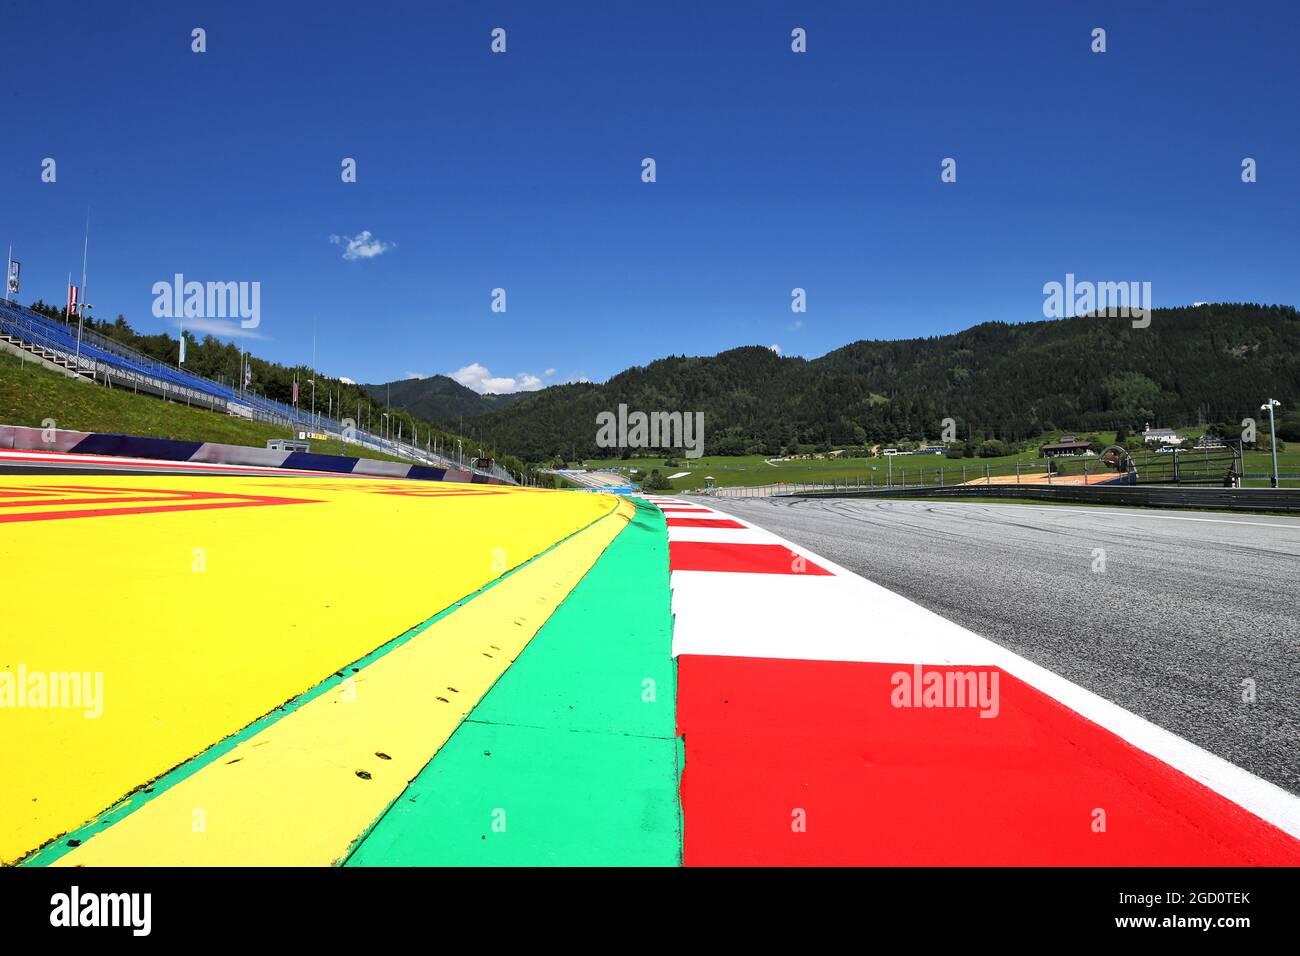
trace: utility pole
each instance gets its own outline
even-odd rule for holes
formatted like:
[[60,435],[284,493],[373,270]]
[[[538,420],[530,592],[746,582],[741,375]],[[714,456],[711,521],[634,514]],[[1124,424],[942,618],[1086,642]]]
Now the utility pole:
[[1272,462],[1271,487],[1275,489],[1279,487],[1279,475],[1277,455],[1276,438],[1274,423],[1274,408],[1280,406],[1280,402],[1270,398],[1265,404],[1261,406],[1261,410],[1267,410],[1270,418],[1270,438]]

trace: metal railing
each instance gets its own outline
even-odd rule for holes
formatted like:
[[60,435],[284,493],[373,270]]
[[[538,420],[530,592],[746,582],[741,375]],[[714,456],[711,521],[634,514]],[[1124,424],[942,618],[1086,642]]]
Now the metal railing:
[[1243,478],[1268,477],[1242,473],[1240,445],[1214,450],[1193,449],[1139,454],[1120,466],[1109,464],[1097,455],[1028,460],[995,465],[974,459],[949,459],[939,456],[904,456],[863,459],[862,474],[820,482],[777,482],[764,485],[722,487],[700,491],[718,497],[755,497],[820,491],[847,492],[938,487],[1029,486],[1089,486],[1109,484],[1205,485],[1227,487],[1238,485]]
[[1028,485],[999,484],[989,485],[915,487],[905,490],[901,487],[854,490],[812,489],[790,493],[796,497],[873,498],[1007,498],[1065,502],[1171,508],[1195,508],[1232,511],[1300,513],[1300,489],[1242,488],[1222,488],[1187,486],[1133,485],[1058,485],[1051,487],[1040,484]]

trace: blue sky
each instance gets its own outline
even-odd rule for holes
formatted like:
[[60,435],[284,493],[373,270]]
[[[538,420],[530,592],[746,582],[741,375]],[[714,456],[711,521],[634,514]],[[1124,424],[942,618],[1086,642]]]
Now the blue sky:
[[[144,332],[171,326],[151,313],[153,283],[172,279],[261,282],[261,339],[242,339],[257,355],[289,363],[310,361],[313,325],[321,370],[363,382],[462,370],[466,383],[503,390],[584,376],[596,380],[667,354],[707,354],[744,344],[779,345],[783,353],[816,356],[853,340],[943,334],[987,320],[1041,319],[1045,281],[1150,281],[1156,307],[1205,300],[1300,303],[1300,139],[1295,80],[1300,54],[1300,7],[1293,3],[607,3],[263,3],[19,4],[6,8],[3,35],[6,147],[0,151],[0,237],[23,263],[22,300],[64,301],[67,272],[80,273],[83,219],[91,206],[90,300],[98,317],[122,315]],[[350,260],[331,238],[366,234],[384,251]],[[808,53],[790,52],[792,28],[807,29]],[[790,312],[791,288],[807,289],[807,313]],[[507,53],[489,52],[492,28],[507,30]],[[1242,158],[1258,161],[1258,183],[1241,183]],[[357,159],[358,182],[340,182],[342,158]],[[957,159],[957,183],[939,182],[943,158]],[[1107,53],[1090,52],[1092,28],[1107,29]],[[207,30],[207,53],[190,52],[193,27]],[[657,160],[657,183],[641,182],[642,157]],[[56,158],[57,182],[40,182],[43,158]],[[491,289],[506,289],[507,312],[491,312]]]

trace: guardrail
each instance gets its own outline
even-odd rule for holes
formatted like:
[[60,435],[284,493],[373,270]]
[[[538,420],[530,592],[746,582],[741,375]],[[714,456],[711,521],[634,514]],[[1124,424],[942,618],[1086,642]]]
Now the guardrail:
[[865,489],[841,488],[809,489],[786,492],[782,497],[853,498],[1006,498],[1066,502],[1172,508],[1193,508],[1253,512],[1300,512],[1300,489],[1244,488],[1224,488],[1141,485],[1087,485],[998,484],[994,485],[924,486]]

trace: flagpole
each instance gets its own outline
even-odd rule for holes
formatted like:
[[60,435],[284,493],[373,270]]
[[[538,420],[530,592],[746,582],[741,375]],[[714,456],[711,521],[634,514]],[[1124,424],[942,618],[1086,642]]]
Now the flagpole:
[[79,357],[85,306],[87,299],[88,229],[89,231],[90,210],[88,206],[83,249],[83,279],[81,291],[81,301],[79,305],[79,319],[76,349],[76,362],[80,373]]

